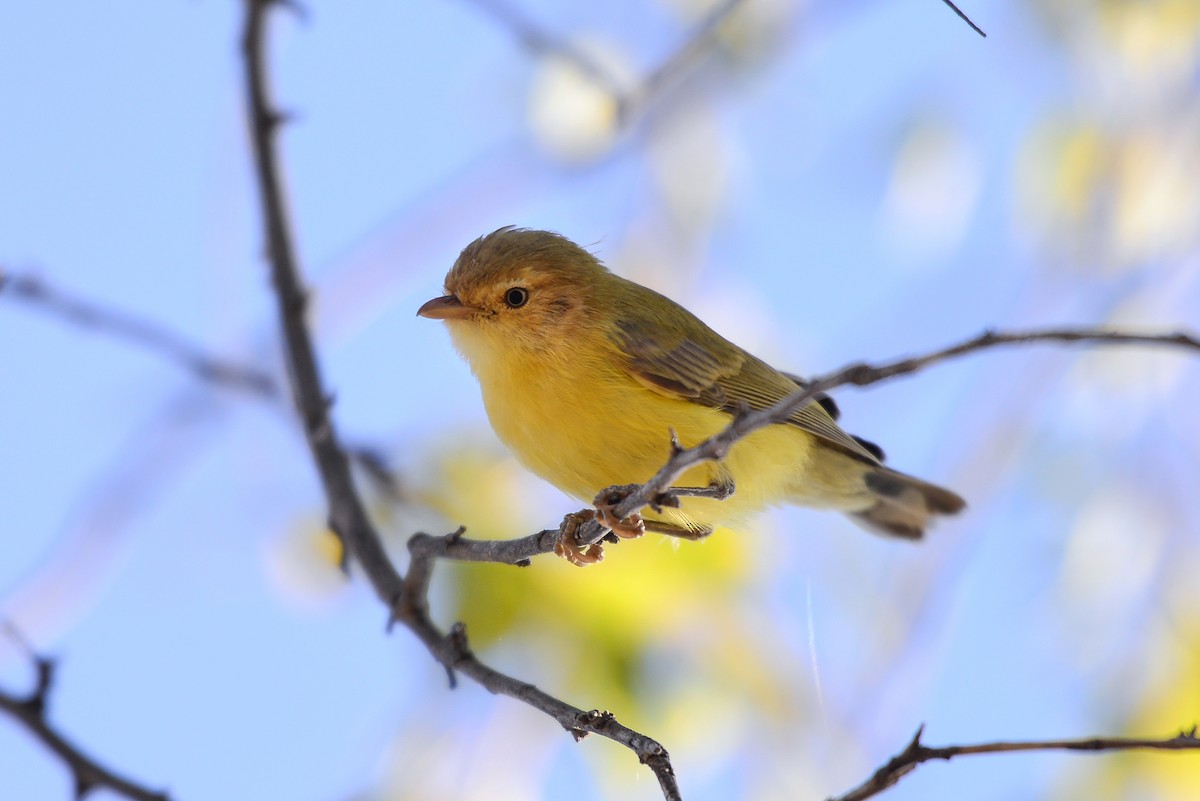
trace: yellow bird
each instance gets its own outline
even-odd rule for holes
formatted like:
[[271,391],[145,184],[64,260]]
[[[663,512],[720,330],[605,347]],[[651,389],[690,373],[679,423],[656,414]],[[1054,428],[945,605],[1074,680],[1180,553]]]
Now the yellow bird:
[[[644,483],[669,457],[671,430],[686,448],[724,429],[740,404],[763,409],[796,390],[798,382],[723,338],[685,309],[659,293],[609,272],[595,256],[559,234],[504,227],[469,244],[445,278],[445,295],[426,302],[417,314],[445,322],[454,344],[478,379],[489,419],[498,436],[527,468],[568,494],[590,503],[599,491],[611,485]],[[680,486],[736,488],[729,498],[682,497],[680,507],[646,512],[645,528],[692,539],[709,535],[715,525],[736,523],[771,505],[786,503],[839,510],[872,531],[912,540],[920,538],[933,515],[958,513],[966,504],[958,494],[883,466],[880,448],[844,432],[836,423],[837,408],[823,396],[798,411],[784,424],[770,425],[735,443],[721,462],[701,464],[681,476]],[[641,522],[606,519],[603,507],[599,518],[619,536],[637,536]],[[599,548],[585,554],[569,548],[560,553],[578,564],[599,559]]]

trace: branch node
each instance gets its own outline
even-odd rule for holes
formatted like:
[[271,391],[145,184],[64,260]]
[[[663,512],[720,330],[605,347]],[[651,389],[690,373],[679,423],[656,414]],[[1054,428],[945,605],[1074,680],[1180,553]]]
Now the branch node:
[[680,455],[684,450],[683,446],[680,444],[677,433],[673,427],[669,427],[670,457],[673,459]]
[[446,639],[453,653],[453,664],[457,664],[473,657],[469,645],[465,623],[458,621],[452,625]]
[[[589,732],[603,733],[604,729],[616,722],[614,714],[606,710],[593,709],[586,711],[582,711],[576,715],[574,721],[575,725],[569,729],[576,741],[582,740]],[[639,752],[639,758],[644,764],[645,760]]]

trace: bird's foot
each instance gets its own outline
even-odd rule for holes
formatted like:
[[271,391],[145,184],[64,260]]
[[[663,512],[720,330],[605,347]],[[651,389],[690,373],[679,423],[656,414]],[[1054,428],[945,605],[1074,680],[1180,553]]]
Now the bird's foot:
[[585,509],[565,516],[559,528],[559,534],[554,547],[555,554],[565,559],[576,566],[583,567],[600,562],[604,559],[602,546],[598,541],[582,547],[575,540],[576,533],[583,525],[596,517],[596,512],[591,509]]
[[612,512],[612,506],[598,507],[595,511],[595,517],[602,526],[610,530],[612,534],[621,539],[634,539],[642,537],[646,531],[646,526],[640,514],[635,513],[623,519],[617,519]]
[[596,520],[604,527],[610,530],[616,537],[624,539],[634,539],[645,535],[646,528],[641,516],[635,513],[623,518],[618,518],[615,513],[615,508],[630,492],[641,488],[637,484],[607,488],[599,493],[594,500]]

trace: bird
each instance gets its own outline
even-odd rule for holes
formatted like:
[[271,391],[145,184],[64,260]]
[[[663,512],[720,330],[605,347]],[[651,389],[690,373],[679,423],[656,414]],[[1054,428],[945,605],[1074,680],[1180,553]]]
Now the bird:
[[[619,521],[596,493],[611,486],[645,483],[667,461],[673,444],[688,448],[723,430],[740,410],[766,408],[797,390],[803,380],[776,369],[720,335],[686,309],[660,293],[611,272],[594,254],[558,233],[507,226],[472,241],[461,253],[445,277],[444,294],[421,305],[417,315],[445,322],[452,342],[477,379],[489,421],[496,434],[526,468],[569,495],[594,504],[596,518],[619,537],[638,537],[645,529],[692,540],[707,537],[718,525],[737,526],[767,507],[785,504],[838,510],[869,531],[907,540],[920,540],[934,517],[959,513],[966,504],[955,492],[884,466],[881,448],[839,428],[837,404],[820,394],[781,423],[770,424],[733,443],[722,460],[695,465],[678,478],[679,487],[695,488],[676,498],[677,506],[663,505]],[[602,559],[600,544],[584,550],[561,538],[556,552],[579,565]]]

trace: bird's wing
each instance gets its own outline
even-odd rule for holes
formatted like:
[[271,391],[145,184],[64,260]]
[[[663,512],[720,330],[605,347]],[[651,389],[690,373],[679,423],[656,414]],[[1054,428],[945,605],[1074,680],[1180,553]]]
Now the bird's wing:
[[[743,403],[754,409],[763,409],[773,405],[797,389],[796,382],[723,338],[694,318],[686,329],[691,336],[663,333],[663,327],[640,321],[624,321],[618,326],[615,342],[625,359],[625,368],[638,382],[657,392],[732,413]],[[813,401],[794,412],[787,422],[824,440],[845,453],[872,464],[880,462],[873,453],[837,426],[833,418],[819,402]]]

